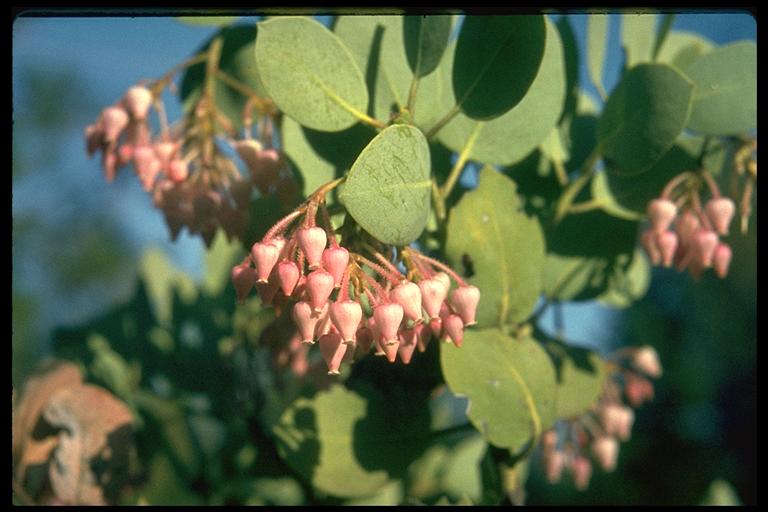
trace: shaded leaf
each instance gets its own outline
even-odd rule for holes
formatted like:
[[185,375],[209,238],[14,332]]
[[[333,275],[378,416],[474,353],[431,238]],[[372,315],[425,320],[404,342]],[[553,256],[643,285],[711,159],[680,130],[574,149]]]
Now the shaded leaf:
[[554,340],[549,340],[544,344],[552,360],[556,371],[557,381],[556,414],[558,418],[567,419],[575,418],[586,412],[595,404],[602,393],[604,384],[608,374],[605,362],[597,353],[580,347],[573,346]]
[[422,132],[413,126],[403,125],[394,125],[385,129],[371,141],[361,153],[353,165],[341,190],[339,198],[355,221],[372,236],[385,243],[404,246],[416,239],[425,227],[430,207],[430,156],[428,144]]
[[498,447],[518,452],[555,421],[555,371],[549,358],[541,346],[531,338],[516,339],[505,335],[497,329],[467,330],[461,349],[444,343],[441,347],[441,363],[446,382],[454,393],[467,396],[469,402],[467,414],[470,420],[487,441]]
[[581,61],[578,44],[568,16],[561,16],[556,25],[563,49],[563,56],[565,64],[566,85],[565,90],[565,100],[561,119],[574,113],[577,107],[579,90],[579,68]]
[[258,23],[259,33],[255,47],[256,62],[264,85],[278,108],[304,126],[322,131],[338,131],[352,126],[366,110],[368,102],[368,94],[363,76],[347,47],[332,33],[316,20],[300,17],[281,17]]
[[467,15],[464,20],[457,40],[452,77],[454,95],[456,103],[467,116],[480,120],[489,120],[499,116],[519,103],[526,94],[538,72],[544,52],[546,37],[545,21],[542,15],[524,16],[477,16]]
[[620,265],[614,266],[614,271],[609,278],[608,289],[596,298],[601,304],[616,308],[626,308],[644,297],[650,285],[651,277],[651,270],[649,261],[644,251],[637,248],[628,267],[624,268]]
[[340,385],[334,385],[329,390],[320,392],[312,398],[299,398],[286,409],[279,421],[273,428],[280,456],[319,491],[339,497],[363,497],[373,494],[403,472],[408,463],[418,455],[424,442],[414,439],[412,433],[428,426],[428,417],[413,412],[406,415],[373,391],[363,394],[348,390]]
[[[455,152],[461,152],[470,137],[476,137],[469,153],[471,159],[491,164],[510,165],[521,160],[539,145],[556,125],[563,109],[565,98],[566,77],[562,46],[557,30],[551,22],[546,22],[546,44],[540,67],[533,81],[522,100],[510,110],[501,116],[489,121],[476,121],[462,114],[458,115],[441,129],[438,135],[440,141]],[[443,65],[449,66],[451,62],[449,56]]]
[[469,281],[480,288],[482,294],[477,313],[478,324],[485,327],[500,326],[508,322],[522,322],[531,314],[541,291],[544,256],[544,238],[538,221],[524,213],[515,182],[491,168],[487,166],[480,171],[478,188],[465,194],[457,205],[450,212],[447,231],[446,254],[456,269],[465,254],[473,262],[475,274]]
[[403,17],[403,37],[408,63],[415,76],[421,77],[429,74],[436,69],[448,44],[453,18],[449,15],[428,15],[418,16],[412,15]]
[[195,285],[189,276],[174,267],[162,250],[158,248],[152,248],[145,251],[141,259],[139,272],[147,287],[147,293],[153,305],[157,319],[163,324],[170,325],[172,318],[172,307],[174,294],[178,293],[185,302],[192,302],[198,294]]
[[640,64],[628,71],[610,96],[598,124],[598,140],[602,153],[612,172],[619,174],[636,174],[645,171],[661,158],[672,145],[687,123],[694,88],[692,83],[673,67],[661,64]]
[[206,270],[202,287],[206,294],[210,296],[219,296],[230,281],[231,269],[238,258],[242,257],[243,251],[242,245],[236,240],[229,242],[223,230],[218,230],[210,249],[208,249],[205,255],[205,266]]
[[757,50],[754,42],[738,42],[721,47],[699,58],[686,68],[686,74],[696,85],[693,95],[693,104],[687,128],[709,135],[733,135],[756,127],[757,90]]
[[304,129],[296,121],[286,116],[282,121],[282,141],[284,153],[291,159],[294,166],[303,179],[303,193],[305,197],[322,185],[334,179],[335,175],[335,167],[333,163],[323,158],[314,149],[307,139]]
[[[358,65],[364,73],[371,100],[368,113],[378,119],[387,120],[406,107],[412,75],[404,50],[403,25],[404,16],[384,15],[382,16],[340,16],[334,29],[339,38],[348,46]],[[446,99],[450,94],[450,68],[446,69],[443,60],[435,71],[421,78],[415,101],[414,124],[425,129],[429,127],[453,105],[452,98]]]

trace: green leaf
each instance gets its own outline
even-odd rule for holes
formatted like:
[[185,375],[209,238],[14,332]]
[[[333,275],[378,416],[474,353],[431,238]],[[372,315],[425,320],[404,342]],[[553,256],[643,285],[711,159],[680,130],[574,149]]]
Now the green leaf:
[[737,42],[717,49],[703,56],[686,68],[686,75],[697,85],[693,95],[693,105],[687,128],[709,135],[734,135],[756,127],[757,89],[757,50],[754,42]]
[[172,320],[172,307],[174,294],[178,293],[185,302],[189,303],[196,299],[197,292],[194,282],[189,276],[174,267],[161,249],[151,248],[144,252],[141,260],[139,273],[146,284],[148,294],[153,305],[156,316],[159,322],[168,326]]
[[305,197],[322,185],[334,179],[336,167],[333,163],[325,159],[315,151],[301,125],[289,117],[285,117],[282,122],[282,141],[284,152],[290,159],[296,169],[303,179],[303,193]]
[[629,267],[623,268],[618,264],[609,278],[608,289],[596,298],[604,305],[616,308],[626,308],[644,297],[650,285],[651,277],[650,263],[644,251],[638,248],[634,252]]
[[207,27],[215,26],[222,27],[230,25],[241,18],[238,16],[211,16],[202,15],[198,16],[183,16],[175,17],[176,20],[184,24]]
[[662,46],[656,59],[659,62],[668,63],[683,71],[693,62],[706,53],[710,52],[715,46],[713,42],[697,33],[685,31],[678,31],[674,30],[669,33]]
[[604,14],[590,14],[587,20],[587,51],[588,57],[587,62],[590,79],[602,96],[606,96],[605,90],[603,86],[603,71],[608,35],[608,16]]
[[497,117],[515,106],[523,99],[535,78],[543,57],[546,38],[545,20],[542,15],[524,16],[469,16],[465,17],[456,45],[452,81],[456,103],[466,115],[474,119],[487,120]]
[[348,49],[337,37],[316,20],[300,17],[281,17],[258,23],[259,33],[255,47],[256,63],[265,87],[278,108],[304,126],[322,131],[338,131],[353,126],[366,110],[368,102],[368,94],[363,76]]
[[621,39],[626,58],[625,63],[625,67],[629,69],[640,63],[651,61],[655,39],[657,16],[656,14],[650,14],[628,13],[622,15],[622,24]]
[[[403,27],[403,16],[340,16],[333,31],[348,46],[358,65],[364,72],[368,89],[372,99],[368,110],[369,114],[378,119],[388,119],[406,106],[413,73],[407,61],[404,50]],[[422,78],[417,92],[414,122],[417,126],[427,129],[453,105],[452,100],[445,99],[450,93],[450,84],[447,79],[451,72],[441,63],[435,71]]]
[[[221,37],[223,41],[219,69],[248,86],[262,96],[267,96],[262,83],[253,58],[253,53],[257,30],[252,26],[236,26],[224,28],[215,34],[196,53],[206,51],[214,38]],[[243,109],[247,98],[239,92],[234,90],[227,84],[217,79],[215,83],[215,98],[217,106],[233,124],[238,131],[242,128],[242,119]],[[206,72],[206,62],[191,66],[187,69],[183,76],[180,88],[180,95],[185,112],[191,112],[199,98],[202,90]]]
[[548,340],[545,345],[555,367],[557,379],[556,414],[558,418],[565,419],[576,418],[589,410],[596,402],[602,393],[604,384],[608,374],[606,366],[601,357],[596,353],[586,349],[569,345],[555,340]]
[[[579,67],[581,63],[581,59],[579,55],[579,50],[575,35],[568,16],[561,16],[556,25],[563,48],[563,52],[565,65],[566,85],[565,90],[565,101],[563,111],[561,118],[575,113],[577,107],[579,90]],[[546,60],[546,48],[544,57]]]
[[[617,218],[599,210],[595,210],[585,213],[568,215],[552,231],[547,233],[547,253],[544,277],[544,293],[549,299],[568,301],[577,301],[593,299],[603,292],[608,286],[610,276],[616,266],[625,267],[629,264],[629,258],[635,247],[638,223]],[[612,236],[604,236],[608,232]]]
[[601,151],[612,172],[628,175],[640,173],[648,169],[666,153],[685,126],[688,120],[694,88],[693,84],[673,67],[662,64],[639,64],[626,73],[609,98],[598,124],[598,140]]
[[[607,173],[598,170],[593,176],[591,183],[591,192],[592,200],[598,202],[602,211],[616,217],[627,220],[643,220],[643,214],[625,208],[617,202],[609,187]],[[639,179],[643,179],[646,175],[642,175]]]
[[609,172],[605,174],[610,192],[615,201],[623,207],[630,210],[641,214],[645,214],[648,203],[660,194],[666,183],[676,175],[684,171],[696,168],[697,162],[695,157],[678,143],[668,150],[661,159],[656,162],[648,171],[640,175],[624,176]]
[[441,347],[441,365],[446,382],[454,393],[464,395],[469,399],[468,414],[470,421],[489,442],[498,447],[519,451],[553,423],[555,419],[556,384],[554,367],[541,345],[531,338],[517,339],[507,336],[497,329],[466,331],[461,349],[443,343]]
[[403,17],[403,36],[408,63],[415,76],[421,77],[429,74],[436,69],[448,44],[453,18],[449,15],[428,15],[420,16],[412,15]]
[[706,506],[739,506],[743,505],[738,495],[737,491],[732,484],[725,480],[719,478],[712,481],[705,496],[700,504]]
[[675,18],[675,14],[673,13],[663,15],[654,44],[653,55],[652,53],[653,61],[657,59],[660,50],[668,36]]
[[202,288],[209,296],[219,296],[231,279],[231,269],[237,263],[235,260],[243,256],[243,246],[236,240],[229,242],[223,230],[218,230],[210,249],[205,253],[205,266],[206,270]]
[[546,46],[541,65],[534,80],[523,99],[507,113],[490,121],[476,121],[462,114],[458,115],[438,132],[438,139],[448,147],[456,152],[461,152],[468,139],[476,129],[480,130],[470,152],[470,159],[492,164],[510,165],[521,160],[539,145],[556,125],[560,117],[565,99],[566,77],[562,46],[558,32],[551,22],[546,22]]
[[457,205],[450,212],[447,230],[446,255],[455,267],[467,256],[472,263],[476,274],[469,280],[480,289],[482,294],[477,313],[477,320],[482,327],[501,326],[509,322],[522,322],[530,315],[539,297],[541,291],[544,260],[544,238],[538,220],[525,214],[514,181],[487,166],[480,171],[478,188],[465,194]]
[[430,207],[430,156],[428,144],[422,132],[413,126],[403,125],[394,125],[385,129],[370,142],[355,161],[340,192],[340,200],[357,223],[370,234],[383,243],[398,245],[405,245],[415,240],[425,227]]
[[333,385],[329,390],[320,392],[312,398],[299,398],[284,411],[277,425],[273,427],[278,452],[288,465],[310,482],[315,489],[338,497],[361,497],[372,495],[390,482],[392,476],[400,476],[407,466],[423,449],[424,441],[415,439],[413,433],[427,429],[428,415],[409,410],[406,415],[373,391],[362,394],[345,389],[343,385]]

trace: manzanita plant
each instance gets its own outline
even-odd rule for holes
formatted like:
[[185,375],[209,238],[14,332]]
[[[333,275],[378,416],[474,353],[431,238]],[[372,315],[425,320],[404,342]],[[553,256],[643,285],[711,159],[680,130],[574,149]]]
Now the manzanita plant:
[[[710,269],[721,279],[728,275],[734,218],[746,232],[756,183],[756,45],[746,41],[719,47],[695,34],[671,30],[673,15],[623,16],[624,61],[616,87],[607,92],[602,76],[608,17],[589,15],[585,56],[579,49],[568,16],[526,15],[335,16],[330,29],[310,17],[286,16],[224,26],[199,51],[161,77],[133,83],[84,130],[88,155],[99,155],[106,180],[131,167],[162,213],[174,240],[184,227],[210,247],[209,282],[196,288],[164,262],[152,261],[134,305],[106,316],[138,322],[140,332],[93,327],[58,334],[58,357],[80,361],[88,378],[112,391],[122,414],[132,416],[139,465],[120,474],[124,501],[158,504],[198,491],[192,502],[265,504],[521,502],[530,461],[553,483],[566,474],[578,490],[588,488],[594,465],[611,472],[619,459],[619,442],[629,441],[636,408],[652,398],[662,367],[652,346],[628,347],[602,355],[572,345],[562,331],[551,336],[539,325],[543,311],[567,301],[599,300],[614,307],[628,307],[646,293],[650,264],[688,270],[695,280]],[[65,433],[43,448],[15,439],[56,413],[65,425],[66,402],[39,405],[40,393],[33,388],[22,396],[23,424],[14,440],[15,484],[26,500],[41,503],[116,503],[115,472],[107,493],[89,466],[69,466]],[[160,385],[168,365],[184,367],[188,382]],[[178,494],[166,494],[146,483],[170,472]],[[601,98],[591,100],[577,76],[583,62]],[[458,480],[430,473],[430,465],[462,465]],[[171,123],[163,103],[177,93],[184,115]],[[50,386],[62,371],[61,366],[37,379]],[[149,276],[160,276],[168,292],[159,292]],[[476,187],[461,178],[479,168]],[[203,358],[190,356],[194,344],[207,348]],[[157,434],[172,446],[167,450],[150,441]]]

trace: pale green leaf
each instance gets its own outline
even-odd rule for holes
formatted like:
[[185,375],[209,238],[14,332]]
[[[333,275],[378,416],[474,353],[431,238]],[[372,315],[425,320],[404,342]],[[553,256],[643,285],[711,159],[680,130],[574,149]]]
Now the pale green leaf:
[[278,108],[304,126],[322,131],[339,131],[354,125],[365,112],[368,104],[368,94],[363,76],[348,49],[339,39],[319,22],[304,17],[281,17],[258,23],[259,32],[255,47],[256,62],[263,84]]
[[625,67],[629,69],[640,63],[652,61],[653,54],[653,49],[656,38],[656,31],[657,15],[648,13],[629,13],[621,15],[622,24],[621,39],[625,54]]
[[556,372],[557,380],[556,414],[559,419],[569,419],[576,418],[588,411],[597,401],[601,394],[608,375],[605,363],[598,354],[586,349],[569,345],[550,339],[545,345],[547,350],[553,361]]
[[556,376],[551,360],[540,344],[531,338],[513,339],[495,328],[476,331],[466,331],[461,349],[444,343],[441,347],[441,363],[444,376],[448,385],[454,393],[466,396],[469,400],[467,413],[471,422],[489,442],[498,447],[519,451],[554,423],[556,406]]
[[425,228],[430,207],[430,156],[428,144],[422,132],[413,126],[403,125],[393,125],[385,129],[368,144],[353,165],[340,192],[340,199],[349,213],[362,228],[382,242],[397,245],[405,245],[415,240]]
[[587,20],[587,61],[590,79],[602,96],[606,96],[603,84],[603,72],[608,36],[608,15],[602,14],[590,14]]

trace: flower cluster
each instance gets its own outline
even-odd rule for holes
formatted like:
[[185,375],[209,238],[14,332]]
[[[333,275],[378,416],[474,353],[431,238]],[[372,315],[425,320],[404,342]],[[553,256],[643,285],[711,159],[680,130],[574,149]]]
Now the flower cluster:
[[[119,169],[130,164],[146,191],[152,193],[155,206],[163,211],[172,239],[176,239],[182,228],[186,226],[192,234],[199,233],[209,247],[219,227],[223,228],[229,238],[245,239],[249,221],[248,211],[253,190],[258,190],[261,195],[276,193],[285,204],[291,204],[298,193],[297,184],[285,158],[276,150],[265,146],[271,144],[271,116],[265,114],[263,124],[270,126],[263,134],[264,142],[251,139],[249,122],[245,131],[245,139],[228,141],[245,165],[249,178],[243,178],[234,161],[223,152],[215,140],[221,131],[235,135],[230,121],[220,113],[207,96],[202,95],[188,115],[173,127],[168,124],[159,91],[142,85],[136,85],[128,89],[120,100],[102,111],[97,121],[85,129],[87,151],[90,156],[101,150],[101,162],[107,181],[113,181]],[[160,131],[153,135],[148,118],[153,107],[159,119]],[[249,119],[253,103],[248,103],[243,119]]]
[[[280,312],[290,308],[301,343],[309,345],[317,343],[328,367],[328,374],[338,374],[341,361],[368,353],[374,346],[377,354],[393,362],[398,358],[407,365],[416,349],[423,352],[433,336],[461,346],[465,327],[475,324],[475,313],[480,297],[478,288],[468,284],[446,265],[410,247],[401,249],[397,260],[391,260],[366,243],[366,248],[374,260],[341,246],[331,225],[323,199],[325,192],[336,183],[331,182],[310,197],[307,202],[279,221],[252,247],[249,255],[232,269],[231,277],[239,300],[243,301],[255,286],[264,305],[272,305]],[[322,219],[323,227],[317,225],[318,216]],[[451,289],[453,279],[457,286]]]
[[614,471],[618,457],[620,441],[626,441],[630,438],[634,417],[634,409],[653,398],[654,390],[651,380],[661,376],[662,370],[656,351],[650,346],[635,348],[626,348],[615,354],[620,369],[608,381],[602,395],[593,409],[579,418],[561,421],[542,435],[542,451],[544,471],[549,483],[556,483],[561,479],[563,470],[568,470],[577,489],[584,490],[588,487],[592,472],[592,458],[605,471]]
[[[698,279],[706,268],[713,268],[718,277],[723,278],[727,275],[732,255],[732,251],[729,245],[721,241],[719,237],[728,234],[730,225],[735,213],[735,204],[730,198],[722,196],[717,186],[707,172],[697,173],[685,172],[672,179],[665,187],[660,196],[649,203],[647,210],[650,227],[642,233],[641,242],[653,265],[674,266],[679,271],[687,270]],[[703,180],[709,187],[711,196],[703,207],[697,184]]]

